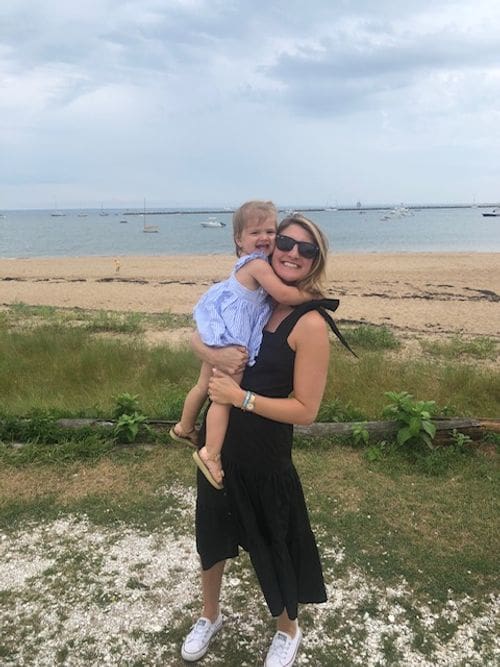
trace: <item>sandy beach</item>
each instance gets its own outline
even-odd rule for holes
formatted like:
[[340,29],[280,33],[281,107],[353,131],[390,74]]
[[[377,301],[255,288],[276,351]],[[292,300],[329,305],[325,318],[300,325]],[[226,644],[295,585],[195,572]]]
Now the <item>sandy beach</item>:
[[[382,324],[401,331],[438,334],[459,333],[500,337],[500,253],[409,253],[405,254],[342,254],[329,256],[327,295],[341,300],[337,321]],[[45,259],[0,259],[0,303],[4,306],[17,302],[28,304],[98,310],[189,313],[199,297],[212,283],[227,277],[235,257],[218,255],[180,256],[166,257],[119,257],[119,267],[112,257],[57,258]]]

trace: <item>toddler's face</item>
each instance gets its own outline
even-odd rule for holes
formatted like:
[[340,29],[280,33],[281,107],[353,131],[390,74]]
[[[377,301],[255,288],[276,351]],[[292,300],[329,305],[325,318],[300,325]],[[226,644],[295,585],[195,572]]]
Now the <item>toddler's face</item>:
[[250,215],[242,232],[239,238],[236,239],[237,244],[241,251],[241,254],[249,254],[256,251],[264,252],[268,257],[274,251],[277,226],[275,217],[271,216],[263,219],[260,215]]

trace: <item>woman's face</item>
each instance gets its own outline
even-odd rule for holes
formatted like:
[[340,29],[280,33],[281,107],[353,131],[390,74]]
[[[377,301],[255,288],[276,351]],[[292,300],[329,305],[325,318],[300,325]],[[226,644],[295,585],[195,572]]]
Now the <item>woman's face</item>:
[[[274,270],[278,277],[286,283],[294,283],[307,277],[311,270],[315,258],[307,259],[300,255],[297,244],[292,249],[288,251],[279,250],[276,245],[273,253],[271,263]],[[293,223],[279,233],[298,241],[304,241],[314,243],[312,236],[304,229],[299,225]]]

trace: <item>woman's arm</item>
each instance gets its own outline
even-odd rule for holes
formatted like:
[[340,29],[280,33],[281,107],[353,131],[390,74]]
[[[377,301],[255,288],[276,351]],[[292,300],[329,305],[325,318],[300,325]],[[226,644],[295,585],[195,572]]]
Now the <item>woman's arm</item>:
[[201,360],[209,364],[210,366],[215,367],[230,375],[235,375],[243,372],[248,360],[248,354],[246,348],[242,346],[232,346],[217,348],[208,346],[203,343],[198,332],[194,332],[191,338],[191,346],[196,356]]
[[[281,422],[307,425],[313,422],[317,416],[327,379],[329,352],[328,330],[325,320],[315,311],[311,311],[300,319],[290,335],[289,344],[295,351],[294,379],[293,396],[286,398],[271,398],[256,394],[253,411],[258,415]],[[231,404],[241,408],[247,392],[237,385],[232,378],[215,370],[209,384],[209,394],[212,400],[218,403]]]
[[294,306],[312,300],[313,296],[308,292],[301,290],[296,287],[285,284],[276,274],[268,262],[262,259],[254,259],[246,265],[250,274],[277,303]]

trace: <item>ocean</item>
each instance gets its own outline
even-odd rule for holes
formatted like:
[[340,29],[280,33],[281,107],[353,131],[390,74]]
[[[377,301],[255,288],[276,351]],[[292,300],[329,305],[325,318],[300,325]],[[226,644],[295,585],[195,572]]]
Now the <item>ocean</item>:
[[[4,211],[0,218],[0,258],[75,256],[175,255],[190,254],[233,254],[231,212],[170,211],[166,208],[162,214],[147,214],[147,225],[158,225],[158,233],[143,233],[143,215],[129,215],[123,210],[106,211],[107,215],[98,210],[64,210],[64,216],[54,217],[50,210]],[[339,253],[463,252],[500,252],[500,217],[482,217],[483,208],[466,208],[432,208],[412,209],[402,214],[389,214],[389,210],[327,210],[309,211],[305,214],[319,224],[329,238],[331,251]],[[214,215],[227,226],[219,228],[204,228],[201,223]]]

